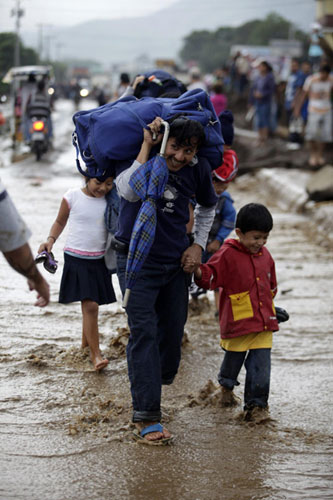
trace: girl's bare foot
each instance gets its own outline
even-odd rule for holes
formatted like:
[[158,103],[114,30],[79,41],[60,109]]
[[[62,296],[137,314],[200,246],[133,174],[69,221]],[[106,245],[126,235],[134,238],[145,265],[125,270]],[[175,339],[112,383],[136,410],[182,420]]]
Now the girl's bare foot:
[[318,163],[317,158],[316,156],[312,155],[311,154],[309,161],[309,165],[313,167],[317,166]]
[[108,359],[104,358],[101,356],[96,356],[95,359],[93,357],[92,360],[93,364],[96,371],[99,371],[103,369],[108,365],[109,361]]

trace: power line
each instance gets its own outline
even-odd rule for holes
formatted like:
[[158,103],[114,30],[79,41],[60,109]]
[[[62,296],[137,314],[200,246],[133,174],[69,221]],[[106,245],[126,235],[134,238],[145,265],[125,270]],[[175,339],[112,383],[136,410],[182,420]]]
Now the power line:
[[20,7],[20,0],[16,0],[16,8],[11,9],[11,17],[15,16],[15,23],[16,39],[14,57],[14,66],[19,66],[20,64],[20,41],[19,37],[20,19],[24,15],[24,11],[25,10]]

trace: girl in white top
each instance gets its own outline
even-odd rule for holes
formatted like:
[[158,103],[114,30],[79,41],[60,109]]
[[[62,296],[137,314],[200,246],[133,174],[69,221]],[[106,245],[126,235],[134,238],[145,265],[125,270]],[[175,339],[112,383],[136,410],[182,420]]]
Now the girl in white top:
[[107,231],[104,219],[106,204],[105,196],[112,188],[114,179],[107,174],[103,177],[93,178],[87,178],[85,188],[76,188],[68,190],[63,197],[56,219],[52,225],[47,240],[40,245],[38,252],[46,251],[51,252],[54,244],[68,222],[68,234],[64,250],[64,266],[59,295],[59,303],[66,303],[81,301],[82,317],[82,348],[89,346],[93,365],[96,371],[103,369],[108,363],[107,359],[103,357],[99,347],[98,314],[99,305],[117,301],[112,285],[111,275],[105,265],[104,257],[107,235]]

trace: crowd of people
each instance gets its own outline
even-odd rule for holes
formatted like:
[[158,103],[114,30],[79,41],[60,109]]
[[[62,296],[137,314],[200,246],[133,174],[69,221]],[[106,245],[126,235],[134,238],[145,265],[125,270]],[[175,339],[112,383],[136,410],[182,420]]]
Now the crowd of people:
[[[228,67],[223,70],[222,77],[229,94],[233,95],[233,102],[240,102],[249,110],[246,116],[253,121],[253,128],[258,130],[258,144],[263,145],[276,132],[278,125],[288,129],[288,150],[298,150],[305,141],[309,148],[309,166],[314,167],[320,167],[325,163],[324,152],[325,144],[329,144],[333,141],[332,128],[332,99],[333,79],[330,58],[321,51],[319,56],[311,56],[307,59],[285,58],[278,60],[271,60],[267,58],[253,58],[245,51],[237,53]],[[310,46],[311,54],[315,52]]]
[[[320,48],[320,55],[312,56],[315,52],[319,54],[317,45],[311,44],[308,58],[294,58],[285,56],[280,58],[264,58],[251,55],[245,50],[237,52],[232,58],[229,63],[210,74],[205,74],[196,66],[191,67],[185,79],[187,90],[198,88],[208,92],[217,115],[227,109],[234,109],[245,120],[240,124],[258,131],[258,145],[263,145],[276,133],[279,126],[287,130],[288,150],[298,150],[306,141],[309,151],[309,166],[314,167],[322,166],[325,162],[324,154],[325,144],[332,142],[332,97],[333,81],[331,61]],[[115,94],[109,96],[109,101],[131,94],[137,85],[144,77],[140,76],[131,83],[128,73],[122,73]]]

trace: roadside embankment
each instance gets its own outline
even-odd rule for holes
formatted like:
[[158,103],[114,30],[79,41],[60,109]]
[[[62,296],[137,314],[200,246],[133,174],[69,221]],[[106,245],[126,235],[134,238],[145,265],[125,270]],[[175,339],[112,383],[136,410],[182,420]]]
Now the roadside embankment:
[[302,213],[309,217],[309,231],[317,230],[319,242],[326,246],[333,247],[333,152],[329,148],[326,152],[327,164],[319,169],[311,168],[308,164],[308,153],[304,147],[296,151],[289,151],[286,141],[280,138],[270,139],[266,145],[258,147],[256,145],[257,133],[245,129],[235,128],[235,140],[233,146],[239,157],[239,176],[254,176],[258,183],[265,191],[269,191],[281,208],[286,211]]

